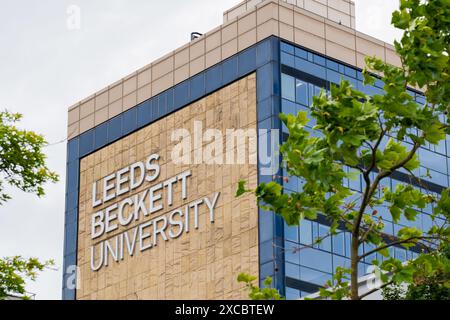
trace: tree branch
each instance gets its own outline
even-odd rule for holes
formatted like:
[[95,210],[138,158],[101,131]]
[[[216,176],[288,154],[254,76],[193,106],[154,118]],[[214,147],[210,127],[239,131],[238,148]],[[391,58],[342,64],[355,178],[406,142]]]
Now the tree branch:
[[393,281],[390,281],[383,284],[378,288],[376,288],[372,289],[365,293],[359,296],[359,300],[361,300],[366,297],[373,293],[378,291],[384,288],[393,283]]
[[369,184],[367,184],[363,200],[363,202],[359,211],[357,223],[354,227],[359,228],[361,221],[363,213],[364,213],[369,201],[377,189],[380,182],[385,178],[391,175],[393,172],[402,167],[410,161],[411,161],[420,146],[420,144],[416,142],[414,146],[406,158],[396,164],[388,170],[380,172],[375,179],[372,185],[370,186],[370,180],[368,176],[369,171],[367,171],[367,178],[365,174],[366,184],[369,180]]
[[373,147],[371,145],[372,153],[372,161],[370,166],[366,171],[367,174],[371,174],[369,173],[375,168],[376,162],[376,152],[378,149],[386,133],[386,132],[382,127],[381,122],[380,124],[381,132],[379,137],[376,143]]
[[366,257],[378,252],[384,249],[390,248],[390,247],[407,243],[415,241],[416,242],[422,240],[440,239],[440,237],[435,237],[429,236],[431,237],[412,237],[407,239],[395,241],[385,245],[376,248],[359,256],[357,261],[360,261]]

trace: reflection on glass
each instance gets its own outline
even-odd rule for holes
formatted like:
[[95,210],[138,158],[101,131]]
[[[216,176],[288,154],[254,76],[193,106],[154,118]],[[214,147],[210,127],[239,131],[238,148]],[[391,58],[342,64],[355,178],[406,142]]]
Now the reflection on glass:
[[300,243],[304,244],[305,245],[311,245],[312,243],[312,222],[308,220],[302,220],[300,224]]
[[308,95],[308,88],[307,83],[304,82],[300,80],[296,79],[296,102],[301,104],[305,106],[309,106]]
[[292,101],[295,101],[295,78],[292,77],[285,74],[282,74],[282,95],[283,97]]
[[331,274],[322,272],[305,267],[300,267],[300,276],[301,280],[322,286],[329,280],[331,279]]

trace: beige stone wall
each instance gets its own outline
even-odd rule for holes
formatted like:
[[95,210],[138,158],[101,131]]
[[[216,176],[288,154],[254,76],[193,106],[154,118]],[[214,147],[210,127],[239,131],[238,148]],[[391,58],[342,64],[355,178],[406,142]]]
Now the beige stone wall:
[[[306,10],[340,24],[355,29],[355,5],[353,1],[347,0],[279,0]],[[225,23],[245,13],[264,1],[265,0],[246,0],[228,10],[224,14],[224,21]]]
[[[257,165],[174,165],[170,159],[171,151],[175,143],[170,141],[172,129],[183,128],[192,130],[194,121],[203,121],[203,127],[223,130],[230,128],[256,128],[256,76],[253,74],[122,139],[81,160],[80,169],[80,198],[78,246],[78,265],[80,269],[81,286],[77,291],[77,299],[246,299],[246,293],[236,279],[240,271],[257,275],[259,267],[258,254],[258,220],[255,200],[248,196],[238,199],[234,197],[238,181],[242,179],[250,181],[251,186],[255,188],[257,181]],[[153,219],[198,198],[209,196],[215,192],[221,192],[215,212],[215,224],[208,223],[209,213],[205,207],[200,209],[199,230],[194,230],[191,218],[191,232],[169,241],[159,241],[157,246],[143,252],[138,252],[132,257],[126,255],[123,261],[112,263],[96,272],[90,269],[91,246],[124,231],[123,228],[91,241],[91,215],[112,203],[92,208],[92,183],[138,161],[143,161],[154,152],[160,154],[161,174],[155,184],[189,169],[193,172],[188,184],[188,199],[181,201],[180,188],[175,187],[173,206],[144,219]],[[144,183],[140,188],[115,199],[113,203],[140,192],[150,186]],[[132,222],[130,228],[145,221]]]

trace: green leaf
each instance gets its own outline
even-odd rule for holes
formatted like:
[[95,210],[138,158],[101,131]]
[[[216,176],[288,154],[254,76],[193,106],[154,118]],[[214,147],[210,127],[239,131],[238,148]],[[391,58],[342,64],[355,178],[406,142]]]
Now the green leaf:
[[238,188],[235,196],[238,197],[239,197],[248,192],[249,191],[245,189],[245,187],[247,182],[241,180],[240,182],[239,180]]
[[419,168],[420,166],[420,160],[419,162],[417,154],[414,154],[413,158],[408,162],[404,165],[404,169],[405,168],[410,171],[413,171]]
[[240,273],[238,276],[238,280],[239,282],[243,282],[248,283],[253,281],[257,279],[257,277],[249,275],[250,274]]
[[383,256],[387,258],[388,257],[390,256],[390,252],[389,252],[388,248],[383,248],[385,249],[382,249],[378,251],[377,252]]
[[407,219],[407,220],[411,221],[415,221],[415,219],[418,213],[417,211],[411,208],[406,208],[404,212],[405,216]]
[[434,123],[426,129],[424,130],[425,136],[425,140],[432,144],[438,145],[441,140],[445,140],[446,134],[443,125],[440,123]]
[[267,287],[270,287],[272,284],[272,279],[271,277],[267,277],[264,281],[264,285]]
[[41,197],[45,195],[43,186],[48,182],[57,182],[59,178],[57,174],[49,170],[46,165],[46,155],[42,149],[48,145],[42,136],[32,131],[20,129],[18,122],[22,119],[22,115],[4,111],[0,113],[0,172],[2,176],[0,180],[0,205],[11,198],[8,194],[3,193],[4,186],[4,182],[25,192],[31,193]]
[[395,206],[391,206],[393,207],[390,207],[390,211],[393,221],[393,222],[397,223],[399,221],[401,214],[401,209]]
[[54,265],[54,261],[50,260],[45,262],[41,262],[36,258],[25,259],[19,256],[0,259],[0,300],[6,299],[8,295],[16,295],[21,297],[22,299],[27,300],[28,298],[26,295],[25,286],[27,280],[35,281],[39,272]]

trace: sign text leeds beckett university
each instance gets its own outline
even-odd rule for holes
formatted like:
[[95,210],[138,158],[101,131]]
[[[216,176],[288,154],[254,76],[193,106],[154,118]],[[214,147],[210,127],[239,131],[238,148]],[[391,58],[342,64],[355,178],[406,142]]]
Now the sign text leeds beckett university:
[[[110,175],[99,181],[94,182],[92,188],[92,207],[95,208],[105,204],[106,208],[95,213],[91,218],[91,238],[94,243],[100,237],[121,229],[126,230],[91,246],[91,270],[96,271],[107,265],[112,261],[119,262],[124,259],[126,255],[132,256],[137,253],[145,251],[157,246],[159,241],[167,241],[178,238],[184,234],[190,232],[190,226],[194,226],[194,230],[199,228],[199,211],[203,205],[207,208],[210,223],[214,222],[214,213],[220,193],[215,193],[208,197],[200,198],[178,208],[173,208],[175,194],[180,194],[182,202],[188,200],[188,181],[191,176],[190,169],[161,182],[157,181],[161,171],[158,154],[152,154],[145,162],[137,162]],[[139,193],[114,203],[114,199],[140,188],[144,183],[151,185]],[[165,210],[168,212],[153,218],[152,217]],[[128,227],[134,223],[140,223],[132,228]],[[173,192],[177,188],[181,188],[181,192]],[[107,202],[112,204],[106,206]]]

